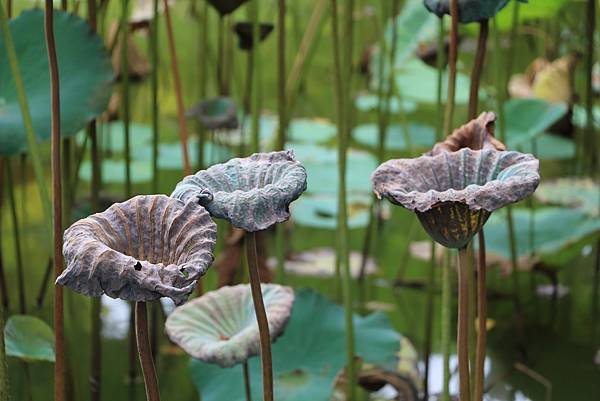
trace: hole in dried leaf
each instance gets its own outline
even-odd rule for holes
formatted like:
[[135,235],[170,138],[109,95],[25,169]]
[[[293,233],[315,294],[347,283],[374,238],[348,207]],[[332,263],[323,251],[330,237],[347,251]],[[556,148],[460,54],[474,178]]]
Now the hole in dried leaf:
[[138,261],[137,261],[134,267],[134,268],[136,271],[140,271],[142,268],[142,264]]

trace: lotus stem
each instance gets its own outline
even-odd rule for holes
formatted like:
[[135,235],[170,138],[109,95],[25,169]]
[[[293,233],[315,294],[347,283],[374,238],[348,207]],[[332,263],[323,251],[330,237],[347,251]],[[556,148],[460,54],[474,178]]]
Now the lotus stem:
[[7,161],[6,166],[7,193],[10,204],[10,212],[13,231],[17,273],[18,289],[19,305],[19,310],[21,314],[26,314],[26,300],[24,270],[22,255],[21,237],[20,232],[14,190],[14,184],[12,179],[13,175],[12,167],[10,161]]
[[[209,2],[204,2],[203,7],[201,25],[200,30],[199,51],[198,53],[200,57],[199,64],[200,68],[199,75],[199,93],[200,99],[205,99],[207,90],[208,66],[206,54],[208,53],[208,26],[209,20],[208,16],[209,12]],[[198,131],[199,138],[198,139],[198,170],[202,170],[205,164],[204,155],[204,150],[206,139],[206,131],[201,123],[199,124]]]
[[443,58],[445,55],[445,48],[444,39],[445,35],[444,28],[444,22],[443,18],[439,18],[438,27],[437,54],[436,62],[437,74],[437,82],[436,93],[437,97],[436,106],[436,141],[438,142],[443,140],[446,134],[444,130],[443,123],[444,113],[442,104],[443,104],[442,94],[444,62]]
[[[7,361],[5,351],[5,345],[4,328],[0,332],[0,401],[9,401],[9,391],[8,370]],[[5,328],[5,306],[3,302],[0,305],[0,327]],[[5,297],[5,289],[3,288],[2,296]]]
[[130,303],[131,308],[130,312],[128,340],[128,364],[129,362],[128,371],[128,386],[129,394],[128,392],[129,401],[135,401],[137,370],[136,351],[137,345],[135,327],[135,303]]
[[256,232],[250,232],[247,236],[247,258],[250,283],[255,312],[259,329],[262,372],[264,401],[273,401],[273,383],[272,360],[270,335],[268,322],[263,300],[261,286],[258,263],[256,236]]
[[[389,10],[384,4],[382,7],[382,24],[380,42],[381,40],[380,55],[380,61],[378,67],[378,76],[379,78],[377,91],[378,99],[377,111],[378,113],[378,142],[377,157],[380,164],[384,162],[385,150],[385,144],[387,125],[387,119],[389,115],[389,104],[387,94],[391,92],[389,89],[385,92],[385,86],[386,80],[384,80],[383,76],[385,72],[385,56],[387,52],[387,43],[385,35],[386,28],[386,23],[389,18]],[[390,68],[393,68],[393,60],[390,55]]]
[[160,395],[158,382],[152,356],[152,352],[149,339],[148,330],[147,311],[146,302],[135,302],[135,327],[137,347],[145,385],[146,395],[147,401],[160,401]]
[[448,249],[445,250],[445,260],[443,268],[442,281],[441,323],[441,347],[443,355],[443,380],[442,401],[450,401],[450,393],[449,389],[450,375],[450,359],[451,315],[452,292],[451,285],[451,251]]
[[63,11],[67,11],[68,7],[68,1],[66,0],[61,0],[61,8]]
[[101,297],[95,297],[91,299],[91,351],[90,375],[89,379],[90,385],[90,401],[101,401],[101,355],[102,350],[101,337],[102,324],[101,319]]
[[585,137],[583,143],[587,143],[584,147],[589,153],[589,161],[585,156],[583,161],[589,163],[588,167],[590,174],[597,173],[598,157],[599,152],[597,139],[595,133],[594,128],[593,107],[594,103],[593,82],[593,71],[595,51],[594,40],[594,35],[596,31],[596,0],[588,0],[586,13],[587,17],[586,28],[586,65],[585,69],[586,79],[586,95],[585,99],[586,119]]
[[49,257],[46,266],[44,273],[43,279],[42,279],[41,283],[36,300],[36,305],[38,309],[41,309],[43,305],[51,274],[53,270],[53,261],[52,257]]
[[36,181],[43,209],[45,223],[44,227],[50,239],[52,232],[51,224],[52,218],[52,206],[48,190],[46,186],[46,180],[40,152],[34,130],[30,111],[24,85],[21,74],[14,44],[4,11],[4,7],[0,7],[0,28],[5,46],[19,103],[22,118],[28,145],[28,149],[32,162]]
[[259,115],[259,83],[258,76],[260,55],[259,54],[259,35],[260,31],[259,18],[259,0],[251,0],[250,5],[250,12],[252,24],[252,36],[253,44],[251,50],[252,71],[251,110],[252,152],[257,153],[260,148]]
[[468,253],[466,247],[459,249],[458,254],[458,309],[457,340],[458,368],[459,376],[459,399],[462,401],[471,401],[469,378],[469,340],[468,336],[469,328],[469,296],[468,281],[471,279],[468,274]]
[[224,67],[223,63],[224,55],[224,17],[221,15],[219,15],[218,28],[218,34],[217,69],[217,83],[218,87],[219,95],[225,95],[224,90],[223,78],[224,72]]
[[10,19],[12,18],[12,0],[7,0],[7,11],[6,9],[7,14],[7,18]]
[[128,18],[129,0],[122,0],[120,28],[121,43],[120,52],[120,67],[121,89],[122,117],[124,129],[124,142],[125,164],[125,195],[128,199],[132,195],[131,174],[130,128],[130,115],[129,92],[129,73],[128,50],[129,27]]
[[[51,105],[51,163],[53,198],[53,224],[55,279],[62,273],[62,240],[63,236],[62,223],[61,177],[60,144],[60,116],[59,75],[53,24],[53,0],[46,0],[44,17],[45,39],[47,48],[50,73]],[[54,303],[54,322],[56,359],[54,369],[54,401],[63,401],[65,396],[65,374],[66,370],[65,363],[64,335],[63,300],[63,286],[55,286]]]
[[469,96],[468,112],[469,120],[476,118],[477,114],[479,89],[480,81],[484,63],[487,41],[489,30],[489,19],[484,19],[479,23],[480,25],[477,47],[474,63],[471,75],[470,95]]
[[474,377],[475,373],[476,353],[476,328],[475,324],[476,318],[476,307],[477,303],[476,299],[477,295],[477,284],[475,280],[474,251],[472,241],[467,246],[467,268],[469,300],[468,309],[468,346],[470,375],[470,385],[471,399],[474,398],[474,390],[475,381]]
[[183,172],[186,176],[191,174],[191,170],[188,152],[188,134],[185,116],[185,111],[181,86],[180,76],[177,61],[177,57],[174,37],[171,19],[168,2],[167,0],[163,0],[164,13],[166,22],[168,45],[171,61],[171,70],[173,77],[173,81],[175,88],[177,104],[178,119],[183,158]]
[[249,376],[248,362],[246,360],[243,364],[243,376],[245,391],[246,401],[252,401],[251,390],[251,386]]
[[429,395],[429,388],[428,390],[429,383],[430,357],[432,344],[432,340],[434,305],[435,268],[436,268],[435,242],[432,239],[431,244],[431,250],[430,265],[428,277],[426,307],[426,311],[424,351],[424,361],[425,365],[423,381],[423,389],[424,391],[423,400],[428,401]]
[[474,375],[475,381],[474,401],[483,401],[484,386],[485,380],[485,365],[487,326],[487,296],[486,277],[487,271],[484,232],[482,228],[478,234],[479,247],[478,258],[477,285],[477,316],[478,326],[477,335],[475,371]]
[[[9,299],[7,291],[6,282],[6,275],[5,275],[2,249],[2,245],[0,240],[0,284],[1,298],[2,305],[6,311],[9,309]],[[2,214],[4,195],[4,165],[5,161],[2,159],[0,159],[0,228],[2,225]]]
[[451,0],[450,5],[451,25],[449,37],[450,37],[450,42],[448,58],[448,68],[449,72],[448,77],[448,88],[443,131],[445,135],[451,134],[450,133],[453,122],[456,78],[456,70],[458,38],[458,0]]
[[159,27],[158,6],[159,0],[153,0],[153,16],[151,28],[151,39],[150,43],[151,47],[151,58],[152,62],[151,81],[152,115],[152,193],[158,193],[158,155],[159,133],[159,115],[158,92],[158,80],[159,56],[158,49],[159,43],[158,31]]

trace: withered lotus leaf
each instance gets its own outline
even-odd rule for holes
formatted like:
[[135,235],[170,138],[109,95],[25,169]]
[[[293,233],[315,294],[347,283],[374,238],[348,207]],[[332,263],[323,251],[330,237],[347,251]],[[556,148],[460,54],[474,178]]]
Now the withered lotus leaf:
[[63,253],[67,267],[57,280],[57,284],[64,285],[83,295],[96,296],[106,295],[129,301],[148,301],[169,296],[177,305],[185,302],[195,286],[198,279],[206,272],[213,260],[213,251],[216,240],[216,226],[205,209],[196,203],[185,204],[179,200],[162,195],[141,195],[122,203],[115,203],[104,212],[95,214],[74,223],[64,234]]
[[483,225],[491,212],[508,204],[519,201],[533,193],[539,184],[539,161],[531,155],[512,151],[499,151],[491,149],[477,150],[464,148],[455,152],[445,152],[432,156],[427,155],[412,159],[398,159],[385,162],[376,169],[371,178],[376,195],[380,198],[385,197],[394,203],[416,212],[423,226],[434,239],[443,245],[452,248],[460,248],[466,245],[471,238]]
[[442,142],[435,144],[430,154],[434,155],[444,151],[453,152],[466,147],[474,150],[481,149],[494,149],[502,151],[506,150],[506,146],[500,141],[495,138],[494,135],[496,116],[493,112],[483,112],[477,118],[472,120],[460,127],[456,129]]
[[193,106],[185,113],[188,118],[195,118],[202,124],[205,129],[212,130],[230,130],[237,129],[239,124],[237,115],[237,111],[235,103],[230,97],[216,97],[198,102],[197,104]]
[[258,153],[246,158],[234,158],[223,164],[217,164],[207,169],[186,177],[177,185],[171,196],[186,202],[197,202],[204,207],[215,217],[226,219],[234,226],[250,232],[261,231],[273,225],[287,220],[290,216],[289,205],[305,191],[307,186],[307,176],[305,168],[295,159],[292,151],[279,151],[267,153]]
[[[246,362],[249,358],[258,354],[260,350],[260,337],[254,310],[250,285],[242,285],[222,287],[218,290],[209,292],[176,309],[168,318],[165,325],[166,331],[170,338],[194,358],[224,367],[230,367],[236,364]],[[273,341],[282,334],[290,317],[294,300],[294,293],[291,288],[274,284],[261,284],[271,339]]]

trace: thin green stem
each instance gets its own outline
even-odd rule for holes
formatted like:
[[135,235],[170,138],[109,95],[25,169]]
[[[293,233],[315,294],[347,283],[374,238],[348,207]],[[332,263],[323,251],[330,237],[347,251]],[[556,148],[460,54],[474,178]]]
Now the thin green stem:
[[8,159],[6,162],[6,169],[7,191],[10,208],[10,213],[13,231],[15,250],[19,302],[19,310],[21,314],[26,314],[27,310],[26,305],[25,280],[24,273],[24,269],[22,255],[21,234],[20,234],[17,210],[14,192],[13,173],[11,163]]
[[[8,369],[6,356],[5,349],[5,344],[4,329],[0,330],[0,401],[9,401],[9,392]],[[0,302],[0,327],[4,328],[5,324],[5,306],[3,302]],[[4,292],[1,296],[5,296]]]
[[246,360],[243,364],[243,375],[244,385],[245,391],[246,401],[252,401],[251,390],[251,385],[250,381],[249,374],[248,362]]
[[89,379],[90,385],[90,401],[101,401],[101,357],[102,353],[101,338],[102,323],[101,320],[101,297],[93,297],[91,300],[91,307],[90,311],[91,319],[91,352],[90,375]]
[[468,113],[469,119],[473,119],[477,116],[477,112],[479,96],[479,90],[481,75],[482,74],[485,57],[487,40],[489,31],[489,20],[485,19],[479,23],[480,27],[477,46],[476,53],[471,75],[470,93],[468,107]]
[[468,284],[467,282],[469,302],[468,313],[468,346],[470,375],[470,386],[471,398],[474,399],[474,386],[475,382],[474,377],[475,372],[474,372],[476,360],[475,361],[476,355],[475,351],[476,345],[476,332],[475,328],[476,310],[476,305],[477,289],[475,279],[474,254],[473,244],[471,241],[467,247],[467,270]]
[[453,123],[455,94],[456,76],[456,68],[458,48],[458,0],[451,0],[450,5],[451,22],[450,33],[450,42],[448,60],[448,88],[443,131],[445,136],[449,134]]
[[485,362],[487,335],[487,295],[486,276],[487,272],[484,231],[481,229],[478,234],[479,247],[478,260],[477,283],[477,319],[478,323],[476,351],[476,359],[474,376],[475,380],[475,384],[474,401],[483,401],[485,378]]
[[427,285],[426,312],[424,343],[424,359],[425,365],[423,381],[423,392],[424,390],[423,400],[427,401],[429,393],[429,379],[430,357],[432,345],[432,341],[434,306],[435,268],[436,269],[435,241],[431,240],[431,251],[430,262]]
[[153,17],[151,29],[151,51],[152,69],[151,74],[152,122],[152,193],[158,193],[158,178],[159,174],[158,167],[158,155],[159,133],[159,114],[158,91],[158,82],[159,54],[158,50],[159,44],[158,34],[159,26],[159,17],[158,6],[159,0],[153,0]]
[[[205,0],[203,7],[200,31],[199,50],[199,64],[200,68],[199,75],[199,91],[200,99],[205,99],[207,95],[208,63],[208,57],[205,56],[208,52],[208,41],[209,7],[209,3]],[[206,131],[201,123],[198,128],[198,164],[197,169],[202,170],[205,164],[204,155],[204,151],[206,139]]]
[[471,278],[468,273],[469,270],[468,253],[466,248],[461,248],[458,252],[458,311],[457,336],[458,369],[459,375],[459,399],[462,401],[471,401],[469,378],[469,343],[468,334],[469,318],[468,314],[469,306],[469,295],[468,282]]
[[258,74],[260,65],[259,42],[259,32],[260,28],[259,19],[259,0],[251,0],[250,6],[251,10],[253,45],[251,51],[252,73],[251,110],[251,121],[252,143],[252,152],[258,152],[260,149],[259,104],[260,99]]
[[259,329],[263,385],[264,401],[273,401],[273,378],[272,365],[271,342],[268,322],[263,300],[258,263],[256,240],[256,232],[251,232],[246,234],[247,242],[247,258],[251,289],[255,312]]
[[148,330],[147,311],[146,302],[135,302],[135,327],[137,348],[143,375],[146,393],[147,401],[160,401],[160,392],[154,364],[152,357],[152,351],[150,345]]
[[130,113],[129,90],[129,72],[128,51],[129,29],[129,0],[122,0],[120,28],[121,39],[120,50],[120,69],[121,89],[122,119],[124,130],[125,175],[125,195],[128,199],[132,194],[131,171],[130,129]]
[[450,375],[450,349],[451,343],[450,339],[451,335],[451,314],[452,292],[451,286],[452,284],[451,273],[452,269],[451,262],[451,249],[445,249],[445,262],[443,268],[442,278],[441,323],[441,346],[443,357],[443,380],[442,401],[450,401],[450,393],[449,389]]
[[439,18],[438,27],[437,56],[436,58],[437,78],[437,83],[436,92],[437,96],[436,107],[436,141],[442,141],[446,134],[443,125],[443,101],[442,97],[443,81],[443,73],[444,67],[443,60],[445,52],[445,48],[444,39],[445,35],[443,18]]
[[585,148],[590,155],[583,155],[588,168],[591,174],[598,173],[598,153],[599,153],[597,136],[594,129],[593,106],[594,102],[593,79],[593,70],[595,55],[594,37],[596,30],[596,14],[597,0],[588,0],[586,14],[587,18],[586,27],[586,66],[585,70],[586,82],[586,95],[585,99],[586,119],[586,124],[584,140],[582,142],[586,144]]

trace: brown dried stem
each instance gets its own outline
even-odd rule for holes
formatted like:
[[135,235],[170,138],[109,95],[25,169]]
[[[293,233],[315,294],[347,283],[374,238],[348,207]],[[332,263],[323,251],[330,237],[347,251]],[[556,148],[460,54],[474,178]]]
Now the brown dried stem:
[[468,255],[466,247],[459,249],[458,290],[458,308],[457,343],[459,381],[459,399],[462,401],[470,401],[469,367],[468,344],[468,328],[470,323],[468,313],[469,301],[468,284],[468,280],[471,279],[468,275]]
[[152,356],[152,352],[149,339],[148,330],[147,311],[146,302],[135,302],[135,326],[137,347],[143,375],[144,379],[147,401],[160,401],[160,395],[157,377]]

